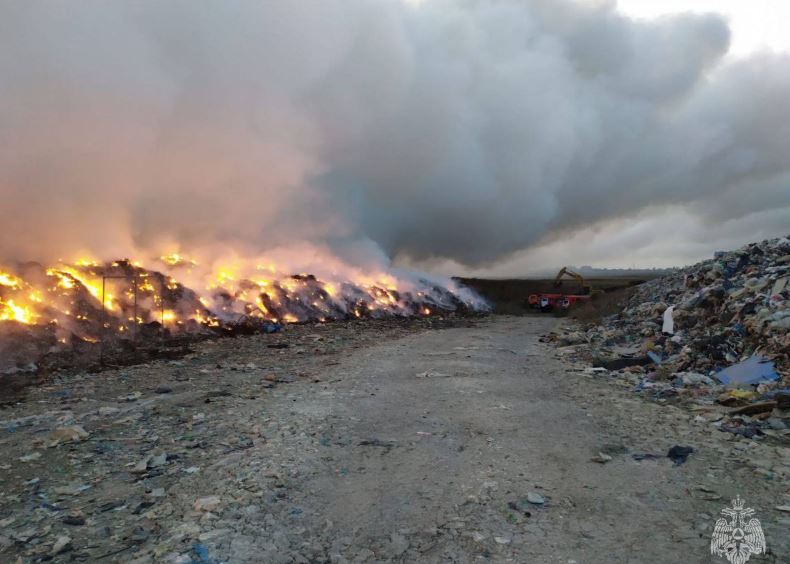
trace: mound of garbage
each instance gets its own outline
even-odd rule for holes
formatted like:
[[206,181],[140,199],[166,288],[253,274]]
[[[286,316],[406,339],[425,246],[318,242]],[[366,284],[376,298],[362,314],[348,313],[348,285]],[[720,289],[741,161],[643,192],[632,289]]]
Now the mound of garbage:
[[640,285],[628,297],[621,312],[578,330],[570,329],[562,335],[553,335],[550,339],[577,351],[592,364],[588,372],[623,379],[637,391],[662,401],[679,400],[701,405],[716,405],[731,408],[716,423],[721,429],[752,438],[770,434],[790,438],[790,272],[790,238],[785,237],[750,244],[732,252],[717,252],[714,258]]

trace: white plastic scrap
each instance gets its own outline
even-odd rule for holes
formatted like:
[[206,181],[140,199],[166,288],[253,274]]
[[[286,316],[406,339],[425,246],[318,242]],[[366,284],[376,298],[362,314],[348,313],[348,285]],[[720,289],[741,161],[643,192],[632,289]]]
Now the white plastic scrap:
[[674,306],[670,306],[664,311],[663,318],[663,323],[662,332],[665,334],[674,334],[674,323],[673,316]]

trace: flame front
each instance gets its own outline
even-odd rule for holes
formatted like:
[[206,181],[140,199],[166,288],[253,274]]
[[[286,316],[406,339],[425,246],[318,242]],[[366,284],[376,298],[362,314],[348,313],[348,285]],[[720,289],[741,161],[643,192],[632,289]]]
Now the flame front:
[[352,269],[349,275],[324,279],[308,274],[284,275],[274,265],[240,260],[203,268],[197,260],[175,251],[158,258],[159,270],[145,269],[140,261],[121,260],[104,263],[86,259],[44,267],[34,263],[0,268],[0,321],[52,326],[63,343],[71,333],[87,341],[97,341],[108,332],[130,334],[144,325],[160,326],[172,331],[194,331],[252,319],[274,323],[293,323],[367,317],[430,315],[460,308],[481,309],[482,301],[466,289],[451,285],[437,285],[425,280],[401,280],[387,272],[365,272]]

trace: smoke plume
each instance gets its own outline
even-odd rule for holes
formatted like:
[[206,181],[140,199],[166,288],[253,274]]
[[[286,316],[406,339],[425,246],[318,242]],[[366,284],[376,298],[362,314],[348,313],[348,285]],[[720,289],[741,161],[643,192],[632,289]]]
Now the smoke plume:
[[652,206],[679,206],[708,222],[790,207],[790,57],[766,52],[739,60],[728,58],[729,28],[720,16],[683,14],[650,21],[634,21],[618,13],[615,4],[546,0],[427,0],[418,4],[387,0],[253,1],[194,2],[190,0],[117,2],[53,1],[0,3],[0,223],[0,258],[49,260],[83,253],[108,258],[185,249],[209,253],[272,254],[286,261],[298,251],[294,269],[312,265],[324,250],[353,263],[377,255],[414,261],[447,260],[470,266],[488,265],[563,233],[635,215]]

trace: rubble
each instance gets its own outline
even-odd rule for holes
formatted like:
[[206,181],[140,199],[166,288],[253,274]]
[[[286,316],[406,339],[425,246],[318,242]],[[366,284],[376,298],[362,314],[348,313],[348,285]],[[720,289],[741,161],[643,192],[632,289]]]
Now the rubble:
[[535,492],[529,492],[527,496],[527,500],[530,504],[537,505],[543,505],[545,502],[545,497],[539,493]]
[[176,360],[192,353],[195,343],[218,336],[233,337],[280,333],[288,324],[340,322],[362,319],[424,317],[486,313],[491,309],[482,297],[453,280],[439,281],[415,275],[402,280],[389,276],[376,278],[325,280],[310,274],[282,274],[264,280],[257,271],[253,278],[234,278],[222,273],[208,281],[206,289],[199,291],[175,280],[169,273],[145,268],[136,262],[125,259],[103,263],[89,261],[49,268],[37,263],[0,265],[0,403],[14,402],[28,386],[40,383],[53,373],[76,369],[100,371],[106,368],[139,364],[158,359]]
[[194,506],[195,511],[204,512],[210,512],[216,510],[220,506],[221,502],[221,498],[217,496],[209,496],[200,498],[195,501]]
[[89,437],[89,433],[80,425],[71,425],[73,426],[60,427],[56,428],[52,433],[50,437],[50,442],[49,446],[54,447],[62,443],[71,442],[76,442],[85,440]]
[[694,452],[694,448],[689,446],[675,445],[668,450],[667,457],[677,466],[681,465],[686,462],[688,456]]
[[711,417],[711,424],[721,430],[745,437],[759,439],[768,436],[787,439],[790,434],[790,386],[790,238],[784,237],[750,244],[731,252],[717,253],[716,257],[640,285],[631,291],[620,312],[592,324],[568,326],[562,333],[544,337],[593,366],[584,371],[591,376],[614,379],[655,401],[672,402],[698,407],[718,416]]
[[599,452],[597,455],[593,456],[590,460],[593,462],[599,463],[600,464],[604,464],[613,460],[613,457],[607,454]]
[[[228,546],[228,538],[246,534],[249,520],[259,519],[252,534],[286,535],[293,521],[315,511],[309,507],[293,507],[288,499],[293,481],[302,471],[294,458],[296,452],[309,453],[313,439],[322,450],[337,448],[335,439],[320,442],[316,434],[330,433],[334,418],[328,418],[321,429],[293,410],[291,401],[283,401],[293,385],[322,387],[330,394],[335,384],[322,378],[326,366],[335,364],[355,349],[433,328],[474,325],[475,320],[464,316],[439,314],[428,317],[369,319],[330,324],[289,324],[274,334],[206,339],[196,344],[196,350],[180,358],[109,369],[99,374],[78,371],[61,374],[49,383],[29,388],[27,400],[7,405],[0,420],[0,436],[4,457],[0,464],[0,562],[79,561],[133,562],[138,556],[148,562],[218,562],[217,551],[247,553],[241,543]],[[346,442],[385,456],[401,444],[388,438],[362,435]],[[269,555],[225,561],[275,561],[279,552],[299,553],[298,544],[272,547]],[[395,554],[409,551],[410,537],[398,532],[383,549]],[[215,476],[227,465],[228,479],[216,480]],[[312,561],[325,561],[323,547]],[[278,416],[273,410],[280,402],[285,404]],[[270,513],[287,515],[274,520]],[[286,346],[268,347],[274,341]]]

